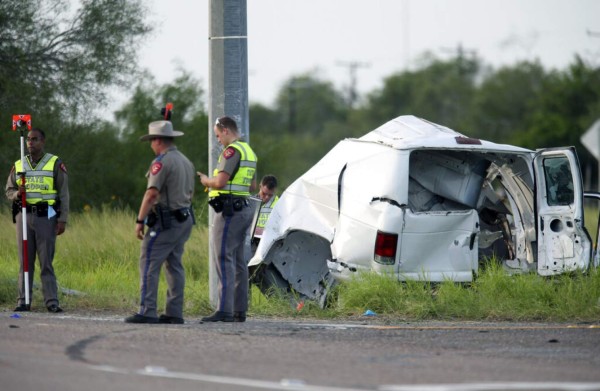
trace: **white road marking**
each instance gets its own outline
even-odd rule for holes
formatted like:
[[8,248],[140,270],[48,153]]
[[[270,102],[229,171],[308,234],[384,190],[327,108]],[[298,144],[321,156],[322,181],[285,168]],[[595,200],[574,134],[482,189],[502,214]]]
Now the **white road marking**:
[[324,391],[369,391],[366,389],[360,389],[340,387],[334,387],[307,385],[303,380],[297,379],[282,379],[278,382],[253,379],[210,375],[180,372],[172,372],[162,367],[145,366],[145,368],[136,370],[125,370],[104,365],[100,366],[92,366],[89,367],[96,370],[115,373],[130,374],[193,381],[216,384],[231,385],[242,387],[278,390]]
[[278,390],[323,391],[451,391],[531,391],[536,390],[559,391],[600,391],[600,383],[570,382],[500,382],[478,383],[434,384],[394,385],[381,385],[373,389],[361,389],[341,387],[332,387],[306,384],[302,379],[282,379],[278,382],[253,379],[180,372],[173,372],[164,367],[150,366],[136,370],[129,370],[103,365],[90,366],[90,368],[101,371],[124,374],[149,376],[174,379],[195,381],[215,384],[232,385],[242,387]]
[[535,390],[549,390],[556,391],[560,390],[567,391],[596,391],[600,390],[600,383],[560,382],[493,382],[489,383],[473,383],[451,384],[432,384],[410,385],[387,385],[379,387],[378,391],[501,391],[522,390],[526,391]]

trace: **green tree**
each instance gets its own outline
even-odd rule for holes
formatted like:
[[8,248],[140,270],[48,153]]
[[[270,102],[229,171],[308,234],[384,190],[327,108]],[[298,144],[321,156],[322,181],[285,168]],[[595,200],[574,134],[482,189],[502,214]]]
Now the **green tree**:
[[48,107],[62,107],[66,105],[74,112],[79,112],[81,108],[96,104],[105,98],[102,87],[118,84],[125,86],[136,69],[135,61],[140,40],[151,30],[143,19],[146,13],[141,0],[81,0],[81,6],[74,13],[70,11],[70,0],[15,0],[0,2],[0,111],[48,112]]
[[344,121],[347,115],[348,109],[342,93],[336,90],[331,82],[322,81],[312,74],[305,74],[291,77],[284,85],[277,96],[275,109],[280,115],[280,119],[277,124],[281,130],[285,129],[290,133],[308,134],[318,135],[323,131],[327,122],[332,121]]
[[[105,87],[114,85],[127,86],[136,70],[136,57],[140,42],[151,29],[144,19],[146,12],[142,0],[81,0],[79,9],[72,11],[68,0],[13,0],[0,2],[0,129],[6,129],[0,133],[0,166],[8,168],[19,156],[18,136],[10,131],[13,114],[31,114],[33,126],[44,128],[48,136],[48,150],[60,155],[71,154],[65,150],[71,146],[84,147],[73,139],[65,139],[67,135],[80,140],[84,133],[99,130],[93,125],[82,127],[79,123],[90,122],[87,115],[92,108],[105,100]],[[67,144],[57,144],[58,140],[67,140]],[[68,162],[74,167],[80,162]]]
[[[206,172],[208,168],[208,137],[209,133],[208,116],[204,108],[204,92],[199,81],[183,70],[178,70],[173,82],[158,86],[151,76],[147,75],[137,85],[130,100],[123,105],[115,114],[117,124],[120,130],[120,140],[126,147],[127,152],[120,158],[121,165],[127,167],[131,186],[127,186],[127,194],[120,197],[127,197],[127,204],[137,209],[146,184],[146,179],[144,175],[147,171],[153,156],[148,144],[139,141],[139,137],[148,133],[148,126],[150,122],[163,119],[160,109],[170,102],[174,107],[171,120],[175,129],[183,131],[184,135],[176,140],[177,147],[193,162],[197,170]],[[204,207],[206,195],[199,184],[196,189],[196,198],[194,203],[200,207]]]
[[476,80],[480,73],[481,64],[478,58],[467,58],[461,55],[449,61],[442,61],[428,55],[423,58],[424,66],[420,70],[396,73],[384,79],[383,88],[372,93],[368,96],[362,119],[359,119],[362,126],[371,129],[400,115],[412,114],[458,130],[464,128],[466,119],[470,112],[473,98],[476,88]]
[[348,136],[346,124],[347,116],[350,110],[341,92],[335,89],[332,83],[323,81],[310,73],[290,77],[279,90],[274,110],[261,105],[255,104],[250,106],[250,141],[259,158],[258,167],[258,177],[267,174],[277,175],[282,190],[314,164],[340,139]]
[[469,127],[472,131],[469,136],[482,138],[487,140],[504,143],[513,143],[518,141],[520,135],[527,131],[532,114],[543,97],[542,93],[547,74],[539,62],[522,62],[511,66],[503,67],[498,70],[488,73],[475,94]]
[[579,138],[596,119],[600,117],[598,110],[600,99],[600,68],[594,68],[587,65],[577,56],[575,60],[564,72],[557,71],[550,73],[543,84],[539,99],[535,108],[530,115],[528,130],[519,136],[518,141],[527,147],[536,148],[541,146],[548,147],[570,145],[581,146]]

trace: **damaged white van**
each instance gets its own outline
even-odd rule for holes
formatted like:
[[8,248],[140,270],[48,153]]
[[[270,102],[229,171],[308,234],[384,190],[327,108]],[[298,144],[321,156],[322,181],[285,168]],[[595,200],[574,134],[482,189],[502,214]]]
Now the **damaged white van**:
[[273,286],[294,291],[323,305],[329,289],[337,280],[349,278],[361,271],[372,271],[394,275],[400,280],[452,281],[463,282],[472,281],[481,261],[493,255],[510,270],[517,272],[534,271],[543,276],[598,266],[598,256],[592,257],[592,240],[584,227],[583,204],[584,194],[578,159],[574,147],[547,149],[537,151],[470,138],[446,127],[412,116],[399,116],[360,138],[342,140],[314,166],[286,189],[270,216],[255,254],[249,263],[257,284],[265,289]]

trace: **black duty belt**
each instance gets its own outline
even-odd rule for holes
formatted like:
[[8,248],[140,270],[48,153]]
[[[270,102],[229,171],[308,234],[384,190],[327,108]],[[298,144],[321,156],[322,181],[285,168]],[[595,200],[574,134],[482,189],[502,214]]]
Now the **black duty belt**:
[[247,203],[247,198],[249,197],[243,196],[230,195],[224,194],[222,194],[216,197],[210,198],[210,200],[222,201],[223,200],[226,198],[230,198],[233,200],[237,200],[246,201]]
[[26,211],[30,213],[39,214],[47,213],[48,209],[48,204],[46,203],[40,203],[36,204],[27,204],[26,207]]
[[189,215],[191,212],[191,208],[187,207],[185,207],[183,208],[174,210],[170,210],[170,214],[175,217],[182,215]]
[[246,197],[242,196],[224,195],[220,195],[220,196],[212,198],[208,201],[209,205],[213,208],[216,213],[220,213],[222,212],[224,216],[232,216],[235,211],[241,211],[244,207],[248,207],[249,203]]

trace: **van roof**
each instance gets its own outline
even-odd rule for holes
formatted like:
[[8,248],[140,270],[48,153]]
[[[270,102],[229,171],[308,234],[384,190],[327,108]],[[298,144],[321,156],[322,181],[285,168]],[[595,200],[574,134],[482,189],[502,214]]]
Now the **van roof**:
[[404,115],[391,120],[363,136],[353,140],[378,143],[387,145],[394,149],[405,150],[428,148],[462,150],[477,150],[494,152],[533,153],[532,150],[511,145],[494,143],[489,141],[471,138],[449,128],[417,117],[412,115]]

